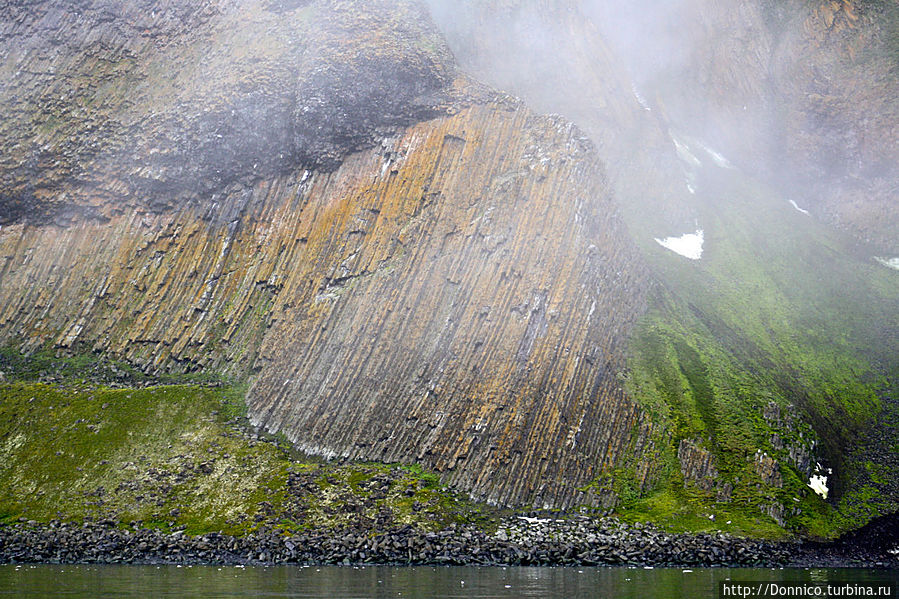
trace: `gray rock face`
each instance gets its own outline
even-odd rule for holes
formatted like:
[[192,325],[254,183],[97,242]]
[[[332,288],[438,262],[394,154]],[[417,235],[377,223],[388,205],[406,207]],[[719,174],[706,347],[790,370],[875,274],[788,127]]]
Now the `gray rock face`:
[[[4,3],[0,36],[0,187],[0,341],[17,349],[104,352],[152,373],[202,371],[252,378],[248,399],[252,419],[314,454],[419,463],[486,501],[562,507],[590,504],[606,508],[685,480],[716,500],[753,497],[751,509],[788,523],[815,455],[783,440],[792,431],[754,421],[749,413],[770,400],[785,408],[796,398],[836,457],[880,414],[879,396],[865,384],[895,371],[896,287],[881,264],[857,262],[813,216],[824,215],[891,248],[894,174],[890,111],[867,122],[864,113],[895,97],[881,61],[848,68],[832,55],[841,40],[865,40],[881,31],[844,0],[836,14],[809,9],[802,30],[778,37],[760,3],[742,3],[739,12],[716,0],[689,0],[685,18],[696,46],[672,79],[632,78],[576,1],[519,0],[464,4],[473,30],[445,29],[465,66],[523,97],[540,112],[562,112],[592,138],[563,118],[543,116],[456,73],[451,53],[419,2],[340,1],[94,2]],[[772,170],[752,161],[780,124],[789,143],[779,155],[822,198],[803,215],[744,176]],[[656,241],[688,233],[709,245],[701,262],[668,253]],[[772,115],[772,98],[795,100],[758,132],[753,124]],[[822,65],[817,71],[788,62],[808,52]],[[875,446],[892,448],[894,436],[886,425]],[[875,190],[856,204],[838,198]],[[752,463],[756,449],[775,457]],[[854,430],[839,426],[851,410]],[[871,99],[846,90],[871,89]],[[872,225],[857,226],[865,209]]]
[[[682,206],[690,201],[686,189],[677,195],[663,181],[678,169],[668,132],[687,134],[730,159],[735,167],[771,183],[820,218],[890,255],[899,254],[899,209],[894,194],[899,184],[899,109],[894,99],[899,95],[899,37],[899,8],[893,2],[831,1],[742,2],[738,7],[726,0],[643,0],[627,8],[596,0],[541,1],[513,0],[495,4],[474,1],[453,3],[428,0],[463,69],[472,70],[489,83],[515,93],[544,112],[558,112],[582,126],[600,144],[625,212],[639,212],[634,221],[660,220],[670,228],[682,227],[696,217]],[[652,202],[651,211],[639,207]]]
[[[348,150],[373,145],[391,127],[410,124],[436,115],[434,96],[449,84],[453,76],[452,57],[421,4],[376,2],[370,11],[361,12],[339,4],[327,13],[318,15],[311,26],[316,32],[318,42],[304,51],[298,66],[300,74],[295,91],[295,104],[292,115],[295,124],[293,141],[300,163],[334,170]],[[392,25],[391,20],[402,16],[400,27]],[[365,32],[360,43],[359,32]]]
[[6,3],[0,33],[0,72],[9,83],[0,91],[2,155],[0,162],[0,222],[70,222],[79,214],[107,217],[131,204],[162,212],[188,203],[201,203],[233,183],[247,184],[298,166],[335,168],[345,154],[375,143],[385,132],[435,114],[436,95],[453,77],[452,58],[419,5],[410,2],[382,3],[364,12],[339,2],[256,2],[238,7],[228,2],[85,2]]

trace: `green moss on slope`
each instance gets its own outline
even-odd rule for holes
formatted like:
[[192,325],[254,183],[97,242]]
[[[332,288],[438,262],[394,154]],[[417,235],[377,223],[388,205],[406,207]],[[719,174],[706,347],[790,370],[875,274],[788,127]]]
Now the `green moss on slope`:
[[111,387],[185,384],[214,385],[229,382],[216,374],[202,372],[190,373],[162,373],[150,376],[125,361],[112,359],[105,355],[88,352],[68,352],[49,349],[42,349],[25,356],[13,347],[25,345],[20,341],[13,341],[9,347],[0,347],[0,372],[3,380],[9,381],[54,383],[107,385]]
[[298,459],[277,442],[257,440],[236,425],[244,410],[241,387],[162,386],[143,389],[114,389],[81,385],[63,387],[14,381],[0,386],[0,522],[23,518],[39,521],[105,519],[197,533],[216,531],[241,534],[262,526],[293,530],[316,526],[343,526],[408,524],[435,529],[450,523],[482,519],[477,508],[462,501],[437,483],[435,476],[417,470],[381,464],[338,465]]
[[[701,261],[690,261],[644,240],[644,249],[662,283],[656,290],[652,306],[633,339],[628,384],[631,392],[671,436],[658,441],[672,465],[653,490],[623,505],[623,515],[694,527],[691,517],[720,514],[705,527],[729,530],[721,521],[726,517],[745,532],[770,536],[779,530],[828,537],[861,525],[875,515],[897,510],[899,499],[889,483],[870,472],[880,472],[896,456],[882,438],[870,439],[869,430],[893,405],[899,323],[899,277],[789,205],[787,200],[730,170],[705,173],[697,206],[705,236],[705,252]],[[678,449],[685,440],[710,453],[717,472],[714,484],[687,476],[689,457],[678,460]],[[831,497],[825,502],[806,485],[817,460],[836,471],[830,478]],[[855,456],[862,447],[875,447],[877,466],[865,469]]]

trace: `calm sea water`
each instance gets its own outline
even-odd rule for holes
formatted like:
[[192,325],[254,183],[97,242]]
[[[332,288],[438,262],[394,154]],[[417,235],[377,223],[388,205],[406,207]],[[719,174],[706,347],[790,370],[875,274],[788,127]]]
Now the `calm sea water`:
[[835,582],[899,584],[899,570],[837,569],[693,569],[564,568],[376,567],[289,567],[53,566],[0,565],[0,597],[135,598],[146,599],[162,597],[232,597],[352,599],[373,598],[622,598],[626,599],[719,597],[719,581]]

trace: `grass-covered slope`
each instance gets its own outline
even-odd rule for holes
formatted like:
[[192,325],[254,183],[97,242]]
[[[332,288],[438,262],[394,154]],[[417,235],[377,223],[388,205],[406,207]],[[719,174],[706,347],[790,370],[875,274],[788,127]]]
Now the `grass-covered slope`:
[[[662,458],[667,470],[650,492],[625,494],[623,510],[629,517],[671,522],[682,528],[736,528],[757,534],[779,535],[785,530],[830,537],[899,507],[899,494],[889,475],[899,459],[895,419],[899,318],[899,273],[887,268],[768,189],[728,168],[703,169],[695,205],[705,240],[702,260],[692,261],[660,247],[647,234],[641,241],[660,281],[651,307],[633,340],[629,390],[667,430]],[[826,502],[807,486],[819,463],[831,489]],[[618,485],[627,491],[627,476]]]
[[264,526],[293,532],[313,527],[387,528],[407,524],[433,529],[479,517],[476,510],[439,485],[436,477],[415,468],[375,464],[344,465],[309,462],[289,453],[284,443],[256,438],[242,429],[242,387],[173,386],[119,389],[82,385],[56,386],[18,381],[0,385],[0,523],[23,518],[43,523],[51,520],[80,521],[87,518],[197,533],[217,531],[240,535]]

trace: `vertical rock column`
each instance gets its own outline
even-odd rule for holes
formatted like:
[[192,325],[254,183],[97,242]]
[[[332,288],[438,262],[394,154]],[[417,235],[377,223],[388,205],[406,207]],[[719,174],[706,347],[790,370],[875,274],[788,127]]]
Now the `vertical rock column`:
[[482,498],[497,502],[560,506],[607,501],[575,490],[624,458],[624,451],[647,450],[632,443],[649,443],[649,425],[619,387],[626,335],[643,308],[647,275],[615,212],[601,167],[590,144],[566,121],[533,115],[515,105],[487,105],[415,126],[377,149],[352,156],[332,175],[317,175],[309,187],[297,235],[305,240],[305,252],[279,294],[257,364],[262,371],[248,395],[253,422],[286,434],[301,450],[329,456],[423,463]]

